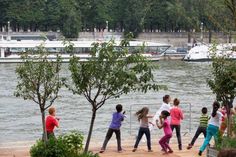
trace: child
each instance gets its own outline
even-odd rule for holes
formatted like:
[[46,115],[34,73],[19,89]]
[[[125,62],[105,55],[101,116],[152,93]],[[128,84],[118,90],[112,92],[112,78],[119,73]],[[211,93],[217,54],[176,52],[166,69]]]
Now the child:
[[227,112],[225,107],[223,105],[220,111],[221,112],[223,116],[222,115],[221,123],[219,131],[220,136],[223,136],[224,133],[227,128],[227,119],[226,112]]
[[183,120],[183,115],[182,111],[179,107],[179,105],[180,101],[176,98],[175,97],[173,104],[174,105],[171,109],[170,111],[171,123],[171,128],[173,132],[174,128],[176,130],[176,134],[178,141],[178,146],[179,150],[182,150],[181,134],[180,127],[181,129],[180,124],[181,120]]
[[200,124],[191,142],[188,146],[187,149],[191,149],[199,135],[202,133],[203,133],[205,139],[206,137],[206,132],[208,123],[209,117],[207,114],[207,108],[205,107],[203,107],[201,111],[202,113],[201,117],[200,118]]
[[165,95],[163,98],[163,102],[161,108],[160,106],[159,113],[160,111],[159,115],[160,117],[160,113],[165,110],[166,111],[170,112],[171,107],[170,103],[171,99],[170,95]]
[[222,116],[222,113],[219,111],[218,110],[220,107],[220,105],[216,100],[213,104],[213,109],[210,120],[209,119],[209,124],[208,124],[206,137],[203,144],[200,148],[198,155],[201,156],[203,151],[204,151],[206,147],[209,143],[213,135],[216,139],[216,136],[218,132]]
[[[170,125],[170,123],[168,119],[168,116],[170,116],[170,113],[169,112],[164,110],[164,111],[161,112],[161,114],[159,118],[160,120],[160,124],[158,124],[158,120],[157,122],[156,120],[157,126],[159,129],[163,128],[164,132],[165,135],[160,139],[159,144],[161,145],[162,149],[164,152],[164,154],[173,153],[173,151],[170,147],[168,143],[172,136],[172,131]],[[169,151],[166,150],[169,149]]]
[[49,111],[49,114],[46,118],[46,125],[47,137],[48,139],[52,137],[53,138],[55,138],[54,132],[54,128],[57,127],[59,127],[59,118],[54,117],[56,116],[56,109],[54,107],[50,107],[48,111]]
[[116,135],[118,151],[119,153],[122,152],[121,143],[120,131],[121,123],[124,119],[125,116],[124,115],[125,112],[121,113],[122,112],[122,108],[123,108],[121,104],[117,104],[119,105],[116,105],[116,111],[118,112],[114,112],[112,116],[112,120],[108,130],[102,147],[100,151],[100,153],[103,153],[105,150],[108,142],[112,136],[112,135],[114,131]]
[[[219,132],[221,137],[222,135],[223,137],[223,133],[224,135],[226,128],[227,130],[227,123],[228,119],[227,118],[227,114],[226,107],[224,106],[222,107],[220,112],[221,112],[223,116],[222,119]],[[234,119],[235,118],[233,118],[235,114],[235,109],[233,108],[230,109],[231,119],[231,128],[233,128],[233,126],[234,124],[233,125]],[[231,129],[230,134],[232,137],[232,131]]]
[[152,118],[154,116],[150,116],[148,115],[149,109],[147,107],[143,107],[142,109],[137,112],[136,113],[136,117],[137,115],[139,122],[140,120],[140,126],[137,139],[136,140],[133,151],[134,153],[137,150],[138,146],[139,143],[143,135],[144,134],[145,134],[147,141],[148,152],[152,152],[151,145],[151,140],[149,126],[148,118]]
[[[155,124],[156,120],[158,120],[158,119],[161,114],[161,112],[165,110],[166,111],[170,112],[171,107],[170,103],[171,99],[170,95],[165,95],[163,98],[163,102],[161,106],[154,116],[152,120],[152,124]],[[150,128],[152,131],[153,127],[151,124],[150,126],[151,126]]]

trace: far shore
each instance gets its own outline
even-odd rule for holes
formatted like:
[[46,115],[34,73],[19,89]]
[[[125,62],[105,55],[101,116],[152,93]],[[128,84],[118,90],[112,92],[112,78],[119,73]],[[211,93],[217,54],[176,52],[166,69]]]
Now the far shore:
[[[118,153],[116,149],[116,140],[114,135],[108,144],[107,150],[103,153],[98,155],[101,157],[152,157],[163,156],[160,147],[158,143],[158,140],[154,138],[152,140],[152,146],[153,152],[147,152],[146,144],[145,139],[141,141],[138,149],[136,152],[132,152],[134,141],[133,139],[124,139],[122,142],[122,146],[124,151],[122,153]],[[29,151],[31,146],[36,142],[31,141],[27,141],[25,142],[14,142],[6,143],[6,145],[2,144],[0,144],[0,157],[30,157]],[[180,152],[177,148],[177,140],[174,136],[170,144],[174,151],[174,153],[173,154],[169,154],[168,157],[197,157],[199,148],[203,141],[202,137],[196,141],[196,143],[194,147],[190,150],[186,149],[187,145],[191,139],[190,140],[190,136],[188,137],[183,137],[182,144],[183,142],[183,150],[181,151]],[[92,139],[90,146],[90,150],[95,153],[99,153],[100,147],[101,146],[103,141],[95,141]],[[205,154],[204,152],[203,157]]]

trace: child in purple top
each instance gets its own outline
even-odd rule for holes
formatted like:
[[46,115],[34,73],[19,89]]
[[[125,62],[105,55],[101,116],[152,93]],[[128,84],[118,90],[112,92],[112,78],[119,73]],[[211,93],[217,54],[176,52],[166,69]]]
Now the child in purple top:
[[108,130],[102,147],[100,151],[100,153],[103,153],[105,150],[108,142],[112,136],[113,132],[115,132],[117,141],[118,152],[122,152],[121,143],[120,131],[121,123],[124,119],[125,116],[124,115],[125,112],[121,113],[122,111],[122,106],[123,105],[119,104],[115,106],[117,107],[116,108],[117,112],[114,112],[112,116],[112,120]]
[[[172,130],[170,126],[170,123],[167,117],[171,115],[170,114],[169,112],[164,110],[163,112],[162,110],[160,117],[159,116],[160,120],[160,124],[158,124],[158,120],[157,122],[156,120],[157,126],[159,129],[163,128],[164,132],[165,135],[160,139],[159,144],[161,145],[162,149],[164,152],[164,154],[173,153],[173,151],[170,147],[168,143],[170,139],[172,136]],[[170,151],[167,151],[168,150]]]

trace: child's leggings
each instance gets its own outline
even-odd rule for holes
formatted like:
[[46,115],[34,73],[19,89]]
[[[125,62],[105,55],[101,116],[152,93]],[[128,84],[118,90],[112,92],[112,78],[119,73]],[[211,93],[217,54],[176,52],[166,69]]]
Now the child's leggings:
[[200,151],[203,152],[206,148],[210,141],[213,135],[216,140],[216,136],[218,132],[219,128],[219,127],[209,124],[207,128],[207,132],[206,137],[203,144],[200,148]]
[[134,148],[137,148],[140,141],[144,133],[146,136],[147,142],[148,150],[151,150],[151,139],[150,132],[149,128],[146,128],[140,127],[138,134],[138,136],[134,146]]
[[160,139],[159,143],[164,151],[167,151],[167,149],[172,150],[169,145],[168,142],[169,142],[171,137],[172,137],[172,134],[167,134],[169,135],[166,135]]

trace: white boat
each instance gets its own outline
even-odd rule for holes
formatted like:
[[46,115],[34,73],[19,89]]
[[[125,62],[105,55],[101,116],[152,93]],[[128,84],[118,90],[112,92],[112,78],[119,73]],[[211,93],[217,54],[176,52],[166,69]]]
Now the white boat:
[[[29,50],[37,50],[37,47],[41,45],[50,53],[49,55],[49,59],[52,60],[56,60],[56,56],[59,54],[64,62],[68,62],[71,57],[71,55],[65,52],[65,46],[68,46],[68,42],[66,45],[63,41],[53,41],[45,40],[47,41],[33,40],[20,40],[22,41],[12,40],[9,41],[5,40],[1,40],[0,43],[0,51],[1,49],[0,58],[0,63],[13,63],[22,62],[21,56],[21,52],[25,52]],[[145,45],[143,55],[147,57],[148,59],[153,61],[157,61],[160,59],[160,55],[166,51],[171,45],[152,42],[132,41],[131,40],[128,47],[129,53],[133,53],[137,51],[140,47],[141,46]],[[104,42],[102,41],[70,41],[73,46],[74,50],[74,54],[79,57],[80,57],[81,61],[87,61],[90,57],[89,52],[91,51],[92,45],[95,42]],[[120,41],[115,41],[115,45],[119,50],[119,47]]]
[[183,60],[183,59],[187,53],[187,48],[180,47],[176,48],[172,47],[170,48],[164,52],[161,56],[161,59],[168,60]]
[[217,46],[213,46],[212,44],[209,45],[205,44],[201,44],[194,47],[189,50],[188,54],[184,57],[184,61],[209,61],[211,60],[213,56],[227,56],[232,59],[236,59],[236,43],[230,43],[226,44],[218,44]]

